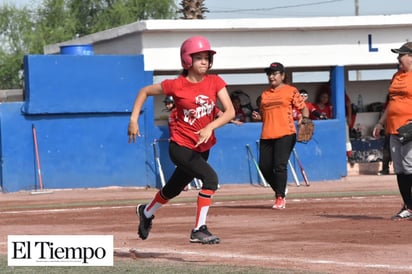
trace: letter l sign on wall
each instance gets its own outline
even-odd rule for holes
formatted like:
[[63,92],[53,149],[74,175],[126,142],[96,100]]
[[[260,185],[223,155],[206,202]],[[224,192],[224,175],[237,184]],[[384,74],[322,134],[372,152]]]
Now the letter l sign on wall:
[[369,52],[378,52],[378,48],[376,48],[372,47],[372,35],[370,34],[368,34],[368,38]]

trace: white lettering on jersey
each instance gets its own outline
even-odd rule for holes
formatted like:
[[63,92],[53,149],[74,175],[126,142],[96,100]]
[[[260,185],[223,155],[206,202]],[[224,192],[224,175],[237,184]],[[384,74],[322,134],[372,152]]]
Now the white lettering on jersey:
[[185,109],[183,110],[184,116],[184,121],[190,124],[191,125],[193,125],[196,120],[207,115],[209,115],[214,112],[213,111],[215,106],[215,104],[208,96],[202,95],[200,95],[195,98],[195,101],[198,106],[196,109]]

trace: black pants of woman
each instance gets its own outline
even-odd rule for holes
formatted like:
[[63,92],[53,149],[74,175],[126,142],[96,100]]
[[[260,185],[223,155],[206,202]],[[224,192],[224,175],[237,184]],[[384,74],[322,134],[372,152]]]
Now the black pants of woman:
[[277,197],[285,197],[285,192],[287,184],[287,169],[288,161],[294,146],[296,142],[296,134],[292,134],[280,138],[274,139],[261,139],[259,149],[259,166],[264,176],[268,183],[274,191]]

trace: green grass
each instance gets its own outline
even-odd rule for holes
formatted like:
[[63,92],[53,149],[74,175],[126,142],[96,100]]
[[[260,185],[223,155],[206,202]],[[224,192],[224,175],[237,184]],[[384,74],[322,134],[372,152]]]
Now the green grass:
[[[147,202],[147,200],[116,200],[94,201],[89,201],[55,204],[19,205],[15,205],[8,207],[2,207],[2,211],[8,210],[25,209],[52,209],[69,208],[86,207],[109,206],[122,206],[135,205],[141,203]],[[311,193],[288,193],[288,199],[317,198],[326,198],[349,197],[357,197],[398,195],[400,193],[396,191],[358,191],[354,192],[333,192]],[[273,193],[268,194],[248,195],[219,196],[215,195],[213,199],[214,202],[219,201],[260,200],[273,199]],[[187,198],[182,198],[176,197],[170,202],[175,203],[185,203],[196,202],[197,196]]]
[[126,259],[116,260],[113,267],[44,267],[40,266],[32,267],[11,267],[7,266],[7,260],[6,256],[0,256],[0,273],[4,274],[9,273],[27,273],[62,274],[70,274],[85,273],[89,274],[112,273],[118,273],[149,274],[153,273],[170,274],[179,274],[186,273],[207,274],[212,273],[227,274],[231,273],[248,274],[257,274],[255,273],[267,274],[271,273],[278,274],[301,274],[305,273],[310,274],[321,273],[317,272],[300,271],[283,269],[271,269],[256,267],[244,267],[224,265],[201,265],[192,263],[174,262],[154,262],[150,260],[139,259],[137,260],[124,260]]

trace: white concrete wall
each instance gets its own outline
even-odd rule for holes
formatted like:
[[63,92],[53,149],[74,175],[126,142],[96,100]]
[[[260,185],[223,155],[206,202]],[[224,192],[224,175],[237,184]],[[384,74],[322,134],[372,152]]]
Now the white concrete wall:
[[[256,98],[267,84],[265,78],[249,83],[240,80],[247,73],[262,73],[262,69],[274,61],[282,62],[290,72],[295,71],[328,70],[331,66],[342,65],[351,70],[362,68],[396,68],[396,54],[391,53],[390,48],[397,48],[406,41],[412,41],[412,14],[398,15],[326,17],[251,19],[181,20],[150,20],[138,22],[57,44],[45,46],[45,54],[59,54],[59,45],[78,44],[93,44],[95,54],[143,54],[145,59],[145,70],[153,70],[155,75],[168,74],[177,74],[181,69],[179,49],[182,41],[193,35],[203,35],[209,39],[213,49],[217,51],[214,61],[213,69],[225,79],[225,72],[240,73],[239,82],[233,81],[229,82],[229,90],[242,89],[250,93],[253,105]],[[385,100],[389,80],[385,79],[380,81],[347,81],[347,91],[352,101],[356,102],[358,94],[362,93],[364,104]],[[312,102],[315,100],[316,91],[320,84],[319,79],[306,83],[293,83],[299,88],[308,89]],[[164,116],[162,98],[155,102],[157,118]]]
[[[404,42],[412,39],[410,30],[412,25],[412,14],[401,15],[363,16],[304,18],[239,19],[226,20],[222,19],[210,20],[151,20],[138,22],[58,44],[45,46],[45,54],[54,54],[59,52],[59,45],[65,44],[96,44],[95,52],[103,54],[141,53],[145,55],[145,69],[159,71],[174,71],[180,69],[179,47],[183,40],[193,35],[204,35],[209,39],[213,47],[217,52],[214,65],[214,69],[225,70],[231,69],[242,70],[262,68],[272,61],[279,61],[290,67],[312,67],[342,65],[373,65],[394,64],[396,60],[389,49],[400,46]],[[368,39],[370,34],[372,38],[372,44]],[[369,51],[375,47],[378,51]]]
[[3,102],[15,102],[22,101],[24,100],[24,96],[23,91],[22,89],[8,89],[4,90],[0,90],[0,103]]

